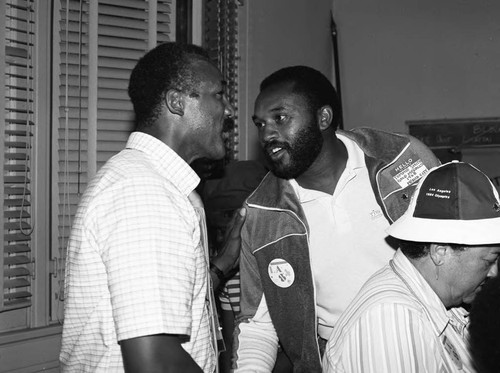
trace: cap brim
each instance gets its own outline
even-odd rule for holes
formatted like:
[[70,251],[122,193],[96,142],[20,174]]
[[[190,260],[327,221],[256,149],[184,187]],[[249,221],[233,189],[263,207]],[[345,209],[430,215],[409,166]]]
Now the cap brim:
[[487,245],[500,243],[500,218],[472,220],[441,220],[420,218],[416,218],[406,213],[390,226],[386,231],[390,236],[403,240],[419,242],[450,243],[472,245]]

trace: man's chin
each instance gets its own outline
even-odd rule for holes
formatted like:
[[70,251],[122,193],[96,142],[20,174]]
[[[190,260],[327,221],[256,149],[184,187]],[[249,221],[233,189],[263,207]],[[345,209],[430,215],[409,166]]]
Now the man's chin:
[[476,293],[473,293],[473,294],[466,296],[468,297],[463,298],[463,303],[468,305],[472,304],[472,303],[474,300],[476,296]]
[[214,144],[214,146],[213,150],[210,155],[210,159],[214,160],[216,160],[214,161],[223,159],[226,155],[226,149],[223,143],[221,144]]

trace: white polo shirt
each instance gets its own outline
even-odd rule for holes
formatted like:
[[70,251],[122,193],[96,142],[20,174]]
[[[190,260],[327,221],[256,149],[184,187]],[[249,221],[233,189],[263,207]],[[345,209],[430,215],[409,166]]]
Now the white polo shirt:
[[313,275],[315,283],[319,335],[324,339],[328,339],[337,320],[369,276],[389,262],[395,251],[385,240],[387,236],[385,230],[389,224],[375,198],[370,182],[362,150],[351,140],[337,133],[337,137],[345,144],[348,154],[347,164],[333,195],[300,187],[294,179],[291,182],[304,210],[310,230],[309,241]]

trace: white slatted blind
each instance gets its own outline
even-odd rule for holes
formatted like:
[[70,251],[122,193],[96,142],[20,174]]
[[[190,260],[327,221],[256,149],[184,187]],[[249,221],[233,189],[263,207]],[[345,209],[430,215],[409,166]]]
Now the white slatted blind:
[[5,88],[0,94],[0,108],[2,140],[0,144],[0,161],[3,165],[3,171],[0,176],[0,183],[3,187],[0,193],[3,200],[3,213],[0,219],[2,227],[0,237],[3,244],[3,254],[0,258],[0,286],[3,290],[3,295],[0,300],[0,312],[27,307],[31,305],[31,237],[32,230],[31,209],[31,178],[30,171],[32,152],[34,106],[33,83],[33,38],[34,22],[33,1],[19,0],[8,0],[0,6],[1,25],[6,37],[2,40],[0,62]]
[[57,136],[54,140],[57,146],[54,179],[58,182],[55,197],[58,201],[57,208],[57,231],[52,234],[56,237],[57,251],[52,254],[58,258],[58,288],[55,293],[55,299],[64,300],[62,290],[64,254],[71,225],[81,194],[97,169],[123,148],[133,127],[134,114],[127,92],[130,74],[137,61],[150,47],[171,39],[173,17],[175,6],[175,0],[58,0],[56,14],[58,27],[57,32],[58,41],[55,56],[59,70],[55,85],[57,89],[58,112],[55,119]]
[[3,290],[3,295],[0,301],[0,312],[8,310],[31,306],[31,291],[30,287],[31,273],[29,269],[31,260],[31,182],[30,169],[33,129],[34,100],[33,95],[33,67],[32,63],[34,18],[32,9],[33,1],[10,0],[3,3],[1,8],[2,26],[6,36],[2,43],[1,69],[5,84],[5,89],[2,93],[1,121],[2,141],[0,145],[1,151],[0,157],[3,168],[0,179],[2,185],[3,213],[1,219],[3,228],[0,234],[3,242],[3,254],[0,260],[0,286]]
[[[133,125],[133,109],[127,93],[128,82],[130,74],[137,61],[148,49],[148,9],[149,3],[144,1],[136,1],[120,2],[109,0],[99,2],[99,54],[98,76],[99,81],[97,138],[98,166],[102,165],[109,157],[122,149]],[[156,34],[152,36],[156,38],[158,44],[169,40],[171,6],[165,2],[157,2],[156,7]],[[127,29],[122,28],[126,23]],[[125,4],[129,8],[124,8]]]

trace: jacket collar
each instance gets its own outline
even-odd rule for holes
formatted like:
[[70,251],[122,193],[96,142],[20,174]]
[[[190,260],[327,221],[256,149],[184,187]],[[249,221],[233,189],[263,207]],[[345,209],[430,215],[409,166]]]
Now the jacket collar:
[[291,184],[288,180],[276,177],[272,172],[268,172],[254,192],[247,198],[247,204],[251,207],[259,207],[267,209],[280,210],[291,210],[295,211],[300,209],[300,203]]
[[[337,133],[350,139],[360,146],[365,155],[368,168],[373,180],[377,171],[388,164],[393,162],[400,154],[402,148],[409,144],[408,138],[402,135],[385,132],[368,128],[357,128],[349,131],[337,130]],[[270,209],[285,209],[298,210],[299,203],[292,186],[288,180],[282,179],[275,176],[272,172],[268,172],[261,183],[249,197],[247,201],[249,206],[253,205]]]

